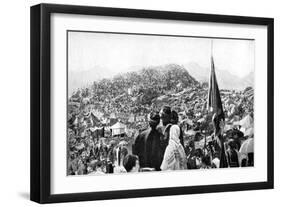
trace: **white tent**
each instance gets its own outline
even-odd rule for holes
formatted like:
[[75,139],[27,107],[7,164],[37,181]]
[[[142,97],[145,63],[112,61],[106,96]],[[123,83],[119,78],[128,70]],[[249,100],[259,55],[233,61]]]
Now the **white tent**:
[[[253,128],[254,123],[253,122],[253,118],[249,115],[245,116],[244,118],[238,122],[238,126],[239,125],[241,126],[240,131],[242,131],[244,134],[245,136],[246,131],[251,128]],[[248,131],[247,133],[249,133]]]
[[242,120],[234,122],[234,125],[239,125],[245,130],[246,130],[253,127],[253,119],[250,115],[246,115],[248,116],[245,116]]
[[188,117],[180,122],[185,123],[186,123],[191,126],[193,125],[193,121],[192,120],[191,121]]
[[254,152],[254,139],[252,138],[248,138],[250,139],[245,140],[242,144],[239,151],[241,154],[246,154]]
[[118,121],[117,123],[112,126],[111,125],[112,135],[113,136],[125,134],[125,131],[126,125],[125,125]]
[[249,136],[250,137],[254,135],[254,129],[253,128],[249,128],[245,131],[244,136]]
[[194,136],[196,134],[196,130],[195,132],[192,128],[191,130],[189,130],[185,133],[189,136]]
[[251,128],[253,125],[253,118],[249,115],[245,116],[241,121],[240,119],[240,125],[246,129]]

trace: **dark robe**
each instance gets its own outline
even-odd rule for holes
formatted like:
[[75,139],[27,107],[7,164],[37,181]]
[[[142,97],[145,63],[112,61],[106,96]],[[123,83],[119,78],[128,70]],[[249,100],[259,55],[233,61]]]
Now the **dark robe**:
[[159,126],[157,127],[157,131],[161,134],[160,143],[162,156],[164,156],[165,150],[168,145],[169,141],[170,133],[170,129],[172,125],[170,124],[169,124],[165,126]]
[[163,157],[163,153],[161,148],[160,141],[161,133],[155,129],[149,128],[141,133],[136,137],[135,142],[132,148],[133,152],[133,154],[137,155],[139,158],[140,167],[143,168],[147,167],[150,168],[156,168],[154,169],[158,171],[160,170],[160,166],[162,162]]
[[220,168],[227,168],[228,166],[228,164],[226,156],[224,143],[223,138],[220,134],[219,136],[219,139],[221,147],[220,156]]
[[228,162],[230,167],[239,167],[239,163],[238,156],[237,152],[234,150],[229,150],[231,149],[227,150],[227,156]]

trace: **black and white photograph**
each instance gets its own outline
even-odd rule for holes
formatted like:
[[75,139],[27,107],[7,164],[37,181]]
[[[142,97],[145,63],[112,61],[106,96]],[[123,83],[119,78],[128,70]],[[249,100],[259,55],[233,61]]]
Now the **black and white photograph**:
[[148,34],[68,30],[67,35],[67,137],[67,150],[66,171],[67,176],[86,175],[100,175],[126,173],[152,173],[158,171],[196,170],[213,170],[219,168],[249,168],[255,166],[254,158],[254,101],[255,79],[255,39],[245,39]]
[[[235,15],[230,12],[220,13],[197,12],[188,9],[182,10],[154,8],[141,8],[54,4],[38,4],[31,7],[30,38],[30,133],[30,199],[38,203],[48,203],[133,198],[156,197],[161,196],[165,204],[174,206],[174,202],[168,203],[164,196],[274,189],[274,75],[274,18],[255,15]],[[218,197],[213,194],[206,197],[207,205],[217,203]],[[223,203],[236,204],[230,196]],[[198,202],[198,196],[189,196],[194,198],[194,204]],[[238,197],[243,198],[241,192]]]

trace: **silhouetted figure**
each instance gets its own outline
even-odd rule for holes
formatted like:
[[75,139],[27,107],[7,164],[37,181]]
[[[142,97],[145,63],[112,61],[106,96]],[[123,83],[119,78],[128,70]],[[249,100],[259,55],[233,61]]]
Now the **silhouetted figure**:
[[159,171],[163,156],[163,153],[161,148],[160,141],[161,134],[156,128],[160,121],[160,118],[158,113],[152,112],[149,116],[149,123],[150,127],[141,133],[136,137],[135,142],[132,148],[133,150],[133,154],[137,155],[139,158],[140,167],[143,168],[153,168],[158,171]]

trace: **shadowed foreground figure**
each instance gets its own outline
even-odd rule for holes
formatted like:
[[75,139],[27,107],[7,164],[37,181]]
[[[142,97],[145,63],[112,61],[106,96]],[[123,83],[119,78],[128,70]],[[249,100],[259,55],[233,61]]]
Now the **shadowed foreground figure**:
[[229,167],[239,167],[239,163],[238,154],[235,148],[235,143],[233,139],[230,139],[228,142],[229,149],[226,152],[227,156],[227,160],[229,164]]
[[153,168],[158,171],[160,170],[160,166],[162,161],[163,155],[160,145],[160,140],[161,134],[156,128],[160,121],[160,117],[159,117],[158,113],[152,112],[149,116],[149,123],[150,127],[141,133],[136,137],[135,142],[132,148],[133,150],[133,154],[137,155],[139,158],[140,167],[143,168]]
[[219,167],[222,168],[226,168],[228,167],[228,163],[227,161],[225,149],[224,143],[223,130],[224,126],[224,122],[223,118],[225,117],[222,118],[215,113],[213,116],[212,120],[214,127],[214,133],[216,141],[218,144],[220,148],[219,150],[220,152],[220,163]]

